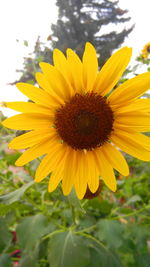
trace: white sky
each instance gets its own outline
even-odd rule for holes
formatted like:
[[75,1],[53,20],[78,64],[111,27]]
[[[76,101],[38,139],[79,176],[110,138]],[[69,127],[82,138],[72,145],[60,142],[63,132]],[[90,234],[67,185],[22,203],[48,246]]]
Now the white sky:
[[[55,6],[55,0],[5,0],[0,2],[0,23],[1,27],[0,58],[1,62],[0,67],[0,101],[19,101],[26,100],[26,97],[19,92],[15,86],[8,85],[8,83],[16,80],[21,76],[14,71],[17,69],[22,68],[23,57],[28,55],[29,52],[32,52],[33,47],[38,36],[41,36],[41,41],[45,42],[50,32],[50,27],[51,23],[55,23],[57,18],[57,10]],[[145,43],[150,42],[149,27],[149,20],[150,0],[120,0],[119,5],[121,8],[130,10],[128,15],[132,18],[130,25],[136,23],[135,27],[133,31],[125,41],[125,43],[121,46],[127,45],[133,48],[133,60],[138,55]],[[1,111],[7,116],[14,114],[11,110],[2,108],[0,108]],[[23,44],[23,40],[27,40],[30,46],[26,48]],[[19,42],[16,41],[17,38]]]

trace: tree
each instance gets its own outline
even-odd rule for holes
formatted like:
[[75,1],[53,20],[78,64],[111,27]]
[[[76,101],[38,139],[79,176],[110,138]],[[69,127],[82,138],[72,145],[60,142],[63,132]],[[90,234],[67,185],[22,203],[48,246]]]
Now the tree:
[[[25,58],[23,74],[20,81],[30,81],[34,80],[34,74],[38,69],[38,62],[42,60],[48,62],[52,63],[52,48],[60,48],[65,54],[66,48],[70,47],[81,57],[82,57],[84,46],[87,41],[91,42],[96,48],[97,52],[100,57],[100,61],[99,65],[103,65],[105,61],[109,58],[113,50],[119,47],[123,42],[125,38],[132,30],[133,26],[127,29],[124,28],[119,32],[116,31],[117,27],[130,20],[130,17],[126,17],[127,10],[123,10],[119,8],[118,1],[108,0],[56,0],[56,4],[58,7],[58,18],[57,23],[52,25],[52,34],[47,38],[50,42],[50,47],[44,47],[43,49],[43,45],[38,38],[36,43],[32,58]],[[111,31],[107,31],[110,29],[111,27]]]
[[70,47],[76,51],[81,57],[85,43],[85,42],[89,41],[95,46],[97,51],[100,56],[100,64],[102,65],[111,54],[113,50],[119,47],[123,42],[126,36],[132,31],[133,27],[117,32],[114,30],[105,34],[101,32],[107,31],[109,26],[114,29],[121,24],[130,20],[130,17],[124,17],[128,10],[123,10],[119,8],[118,3],[120,1],[98,0],[61,0],[57,0],[56,3],[59,9],[59,13],[58,20],[56,25],[52,25],[53,36],[53,41],[52,46],[60,49],[65,53],[66,48]]

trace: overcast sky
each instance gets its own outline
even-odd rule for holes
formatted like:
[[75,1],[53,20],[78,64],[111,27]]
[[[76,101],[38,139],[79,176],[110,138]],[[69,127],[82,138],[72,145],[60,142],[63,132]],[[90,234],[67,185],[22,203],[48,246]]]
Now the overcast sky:
[[[6,84],[17,79],[20,75],[15,72],[16,69],[21,68],[23,61],[23,57],[32,51],[33,46],[38,36],[40,36],[42,41],[45,42],[50,32],[50,24],[56,22],[57,14],[57,10],[55,6],[55,0],[5,0],[0,2],[0,17],[1,33],[0,52],[1,50],[0,58],[1,62],[0,67],[0,101],[12,101],[25,100],[26,98],[14,87]],[[150,0],[120,0],[119,5],[121,8],[129,10],[129,15],[132,17],[131,24],[136,24],[133,31],[125,41],[123,45],[127,45],[134,48],[133,58],[135,58],[141,50],[145,43],[150,42],[149,27],[149,20]],[[7,117],[13,114],[10,110],[0,108]],[[29,44],[29,48],[23,45],[23,40],[27,40]],[[19,39],[19,42],[15,41]]]

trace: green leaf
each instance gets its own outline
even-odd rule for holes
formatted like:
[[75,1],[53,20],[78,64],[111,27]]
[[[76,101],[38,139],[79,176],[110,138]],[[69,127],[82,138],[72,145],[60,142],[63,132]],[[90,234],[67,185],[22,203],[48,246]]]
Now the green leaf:
[[28,183],[23,185],[22,187],[16,190],[5,195],[2,195],[0,198],[0,202],[7,204],[10,204],[14,202],[19,200],[27,189],[34,184],[34,181],[32,181]]
[[89,249],[86,245],[84,238],[76,235],[70,230],[62,233],[60,233],[52,237],[49,242],[49,248],[48,257],[50,266],[55,267],[88,267],[90,258]]
[[81,229],[82,231],[82,229],[94,226],[96,224],[96,220],[94,216],[84,216],[80,222],[80,227],[79,225],[80,228],[78,229]]
[[129,237],[133,239],[136,246],[136,248],[138,251],[147,250],[147,241],[149,237],[149,234],[150,230],[149,226],[137,224],[135,222],[134,225],[129,225],[127,229],[129,231],[128,234],[126,230],[126,234],[128,235],[128,239]]
[[1,255],[0,256],[0,267],[11,267],[12,266],[10,256],[7,254],[3,254]]
[[137,202],[138,201],[142,201],[141,197],[138,195],[134,195],[130,198],[129,199],[126,203],[126,205]]
[[12,239],[12,235],[8,229],[6,223],[7,222],[3,219],[0,219],[0,253],[2,252],[4,248],[8,247]]
[[142,267],[140,266],[145,267],[149,267],[150,265],[150,254],[146,253],[141,255],[137,254],[135,255],[136,267]]
[[15,163],[15,162],[21,154],[21,153],[17,151],[18,152],[16,152],[13,154],[5,154],[5,160],[6,160],[8,165],[14,165]]
[[22,255],[21,256],[21,260],[19,266],[20,267],[36,267],[40,266],[38,264],[38,253],[39,255],[38,245],[34,250],[30,251],[29,252]]
[[120,214],[129,214],[133,212],[133,209],[128,207],[123,207],[119,209]]
[[112,208],[112,203],[111,205],[108,201],[104,200],[101,200],[97,198],[95,198],[91,200],[87,203],[87,206],[92,208],[93,209],[99,214],[105,215],[109,214]]
[[47,250],[49,239],[48,238],[44,240],[39,244],[39,258],[43,258],[42,259],[47,257]]
[[98,236],[101,241],[105,241],[108,246],[111,247],[118,248],[122,245],[123,241],[122,237],[123,229],[124,229],[122,224],[117,221],[110,220],[104,219],[103,219],[97,224],[98,230]]
[[117,255],[113,252],[109,250],[103,248],[103,247],[95,245],[94,247],[90,249],[91,257],[91,262],[90,267],[123,267],[123,266],[120,260]]
[[20,245],[24,250],[29,251],[35,248],[35,247],[40,240],[42,236],[52,231],[54,227],[52,224],[50,224],[45,216],[41,214],[38,214],[34,216],[26,217],[17,227],[17,234]]

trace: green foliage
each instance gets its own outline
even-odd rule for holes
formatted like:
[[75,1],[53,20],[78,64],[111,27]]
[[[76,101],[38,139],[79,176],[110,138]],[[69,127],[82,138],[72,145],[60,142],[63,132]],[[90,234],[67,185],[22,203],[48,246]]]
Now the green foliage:
[[10,241],[12,240],[12,236],[8,229],[7,225],[6,224],[6,219],[5,221],[2,217],[2,219],[0,219],[0,254],[5,248],[5,247],[9,246]]
[[4,194],[6,195],[0,197],[0,202],[7,204],[11,204],[19,200],[20,198],[28,188],[32,185],[33,185],[34,181],[32,181],[24,185],[20,188],[14,191],[7,194]]
[[80,266],[87,267],[89,263],[90,255],[89,250],[84,239],[82,237],[75,235],[71,230],[61,233],[60,233],[52,237],[49,242],[48,249],[49,249],[48,254],[49,262],[51,266],[56,267],[60,267],[58,266],[64,267],[68,267],[73,266],[71,267],[76,267]]
[[117,255],[116,255],[114,251],[109,250],[100,245],[98,247],[96,244],[92,244],[94,245],[93,248],[90,249],[91,255],[91,267],[100,267],[98,266],[107,267],[111,267],[109,266],[116,267],[123,267],[123,266],[120,260]]
[[0,255],[0,266],[3,267],[12,267],[11,260],[10,256],[7,254],[4,254]]
[[[124,225],[119,223],[118,221],[112,220],[102,219],[98,224],[98,230],[97,234],[99,239],[104,242],[108,243],[109,247],[119,248],[122,244],[123,240],[122,241],[122,236]],[[115,243],[114,241],[115,239]]]
[[149,267],[150,259],[150,254],[146,253],[141,255],[137,254],[136,257],[136,261],[135,259],[136,265],[138,267],[142,267],[140,266],[145,267]]
[[[16,230],[17,232],[18,240],[20,244],[21,249],[22,249],[26,252],[28,252],[34,250],[42,236],[48,233],[53,230],[54,226],[49,223],[48,225],[48,222],[47,217],[41,214],[38,214],[33,216],[27,217],[19,224]],[[26,229],[26,235],[24,235],[24,229]],[[40,228],[40,232],[39,230]]]

